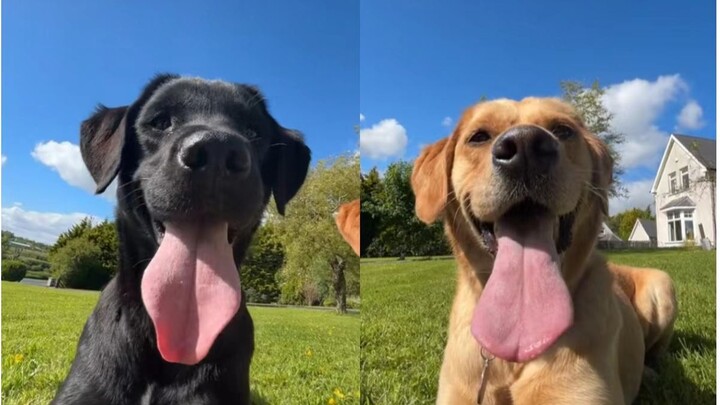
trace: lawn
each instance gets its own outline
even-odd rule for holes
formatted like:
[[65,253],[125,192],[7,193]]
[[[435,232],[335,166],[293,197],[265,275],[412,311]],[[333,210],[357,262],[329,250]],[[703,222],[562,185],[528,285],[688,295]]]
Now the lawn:
[[[442,258],[437,260],[363,260],[361,276],[363,307],[361,318],[361,381],[364,404],[434,404],[439,370],[446,338],[447,321],[455,286],[455,264],[453,258]],[[658,250],[639,252],[614,252],[606,256],[617,263],[660,268],[670,273],[675,282],[679,301],[680,313],[675,328],[675,336],[668,353],[661,362],[659,380],[643,385],[637,404],[715,404],[716,390],[715,372],[716,368],[715,252],[672,250]]]
[[[359,315],[340,316],[332,312],[306,309],[251,307],[250,311],[255,323],[256,347],[251,370],[251,386],[257,404],[268,404],[355,404],[359,403]],[[69,369],[84,322],[96,303],[99,294],[92,292],[52,289],[2,282],[2,405],[19,404],[48,404]]]

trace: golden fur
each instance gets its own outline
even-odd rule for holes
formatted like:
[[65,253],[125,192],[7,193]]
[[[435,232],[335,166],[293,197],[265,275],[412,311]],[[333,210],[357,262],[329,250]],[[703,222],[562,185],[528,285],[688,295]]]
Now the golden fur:
[[[489,370],[488,385],[483,404],[573,404],[630,404],[638,393],[647,356],[659,356],[669,343],[676,314],[676,303],[672,282],[667,274],[655,269],[639,269],[609,264],[594,249],[602,219],[607,213],[607,192],[612,180],[612,160],[604,143],[588,131],[572,107],[557,99],[527,98],[521,101],[501,100],[480,103],[467,109],[451,135],[425,148],[415,163],[412,179],[418,217],[428,224],[442,218],[458,264],[457,289],[450,316],[448,338],[439,380],[437,404],[475,404],[483,364],[479,345],[469,330],[473,312],[493,265],[493,259],[482,246],[469,215],[492,223],[519,199],[493,168],[490,149],[499,135],[517,125],[536,125],[548,131],[559,123],[574,128],[576,135],[560,142],[560,158],[548,184],[531,196],[559,216],[575,211],[572,242],[562,256],[561,271],[573,299],[574,323],[558,341],[540,356],[526,363],[514,363],[494,359]],[[480,129],[485,130],[493,139],[480,146],[468,146],[467,140]]]
[[353,200],[354,201],[341,205],[335,218],[336,224],[341,234],[346,241],[357,255],[360,255],[360,199]]

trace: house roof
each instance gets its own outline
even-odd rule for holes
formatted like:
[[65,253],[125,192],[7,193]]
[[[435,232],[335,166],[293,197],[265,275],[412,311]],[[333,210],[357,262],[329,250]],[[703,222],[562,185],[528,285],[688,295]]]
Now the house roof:
[[621,241],[622,239],[617,236],[610,228],[606,223],[603,223],[600,232],[598,236],[598,240],[605,241]]
[[714,170],[716,169],[716,140],[685,135],[673,134],[674,137],[704,166],[709,169]]
[[662,210],[666,210],[671,208],[686,207],[694,207],[696,206],[695,202],[688,197],[686,196],[672,200],[659,209]]
[[657,238],[657,229],[656,222],[655,220],[647,219],[638,219],[638,221],[650,238]]
[[654,182],[650,192],[655,193],[657,189],[660,179],[669,155],[671,145],[677,144],[702,166],[709,170],[716,170],[716,140],[680,134],[671,134],[665,149],[662,159],[658,168]]

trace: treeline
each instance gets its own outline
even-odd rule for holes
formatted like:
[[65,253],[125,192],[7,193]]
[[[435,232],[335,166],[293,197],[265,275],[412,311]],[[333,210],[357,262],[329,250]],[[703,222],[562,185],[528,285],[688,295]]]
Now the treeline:
[[[257,232],[240,271],[247,302],[335,306],[341,312],[359,305],[359,260],[342,238],[335,225],[333,214],[341,204],[359,198],[360,190],[358,180],[359,156],[344,155],[337,158],[321,161],[310,171],[302,189],[288,206],[284,218],[279,215],[271,201],[264,223]],[[48,258],[51,275],[59,287],[85,289],[101,289],[116,273],[118,266],[118,238],[114,222],[106,221],[94,225],[87,217],[63,233],[49,250]],[[19,261],[3,260],[3,280],[6,273],[13,273],[11,280],[19,281],[24,277],[28,267]],[[6,239],[3,233],[3,253]]]
[[398,161],[389,165],[382,177],[376,168],[372,168],[368,173],[361,176],[362,203],[361,214],[361,255],[368,257],[393,257],[449,255],[451,251],[443,233],[442,222],[437,222],[429,227],[415,216],[415,201],[410,182],[412,162]]

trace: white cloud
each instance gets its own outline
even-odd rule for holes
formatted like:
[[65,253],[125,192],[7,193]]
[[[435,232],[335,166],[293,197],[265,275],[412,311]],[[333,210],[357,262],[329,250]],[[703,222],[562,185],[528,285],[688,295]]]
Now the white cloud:
[[7,160],[7,156],[6,155],[2,155],[1,160],[1,164],[3,165],[5,164]]
[[365,121],[365,117],[361,112],[359,116],[359,121],[361,122]]
[[447,116],[442,120],[441,125],[445,127],[451,127],[453,124],[453,120],[451,117]]
[[631,208],[638,208],[645,209],[646,207],[654,202],[653,196],[650,192],[654,179],[646,179],[629,182],[624,182],[623,185],[628,191],[628,198],[620,198],[610,199],[609,204],[609,213],[611,216]]
[[[69,142],[65,141],[59,143],[55,141],[48,141],[48,142],[37,144],[31,154],[33,158],[57,172],[63,180],[72,186],[82,189],[94,195],[96,187],[95,183],[83,162],[79,146]],[[114,203],[116,200],[116,181],[115,179],[101,196]]]
[[383,159],[391,157],[401,157],[404,153],[408,140],[407,134],[405,129],[396,119],[385,119],[369,128],[360,129],[360,148],[362,157],[372,159]]
[[685,129],[694,130],[702,128],[705,124],[703,121],[703,111],[701,106],[694,100],[690,100],[682,109],[677,117],[678,125],[678,129]]
[[60,234],[66,231],[75,224],[84,218],[89,216],[94,221],[101,221],[101,219],[84,213],[71,213],[67,214],[48,212],[41,212],[24,210],[19,203],[15,203],[11,208],[2,208],[2,229],[10,231],[19,236],[25,237],[36,241],[48,244],[54,244]]
[[655,123],[667,105],[681,94],[687,91],[688,87],[678,74],[658,77],[655,81],[636,79],[609,86],[603,97],[603,104],[613,114],[612,127],[625,135],[626,142],[619,147],[622,166],[627,169],[642,166],[655,169],[667,142],[668,134],[657,127]]

